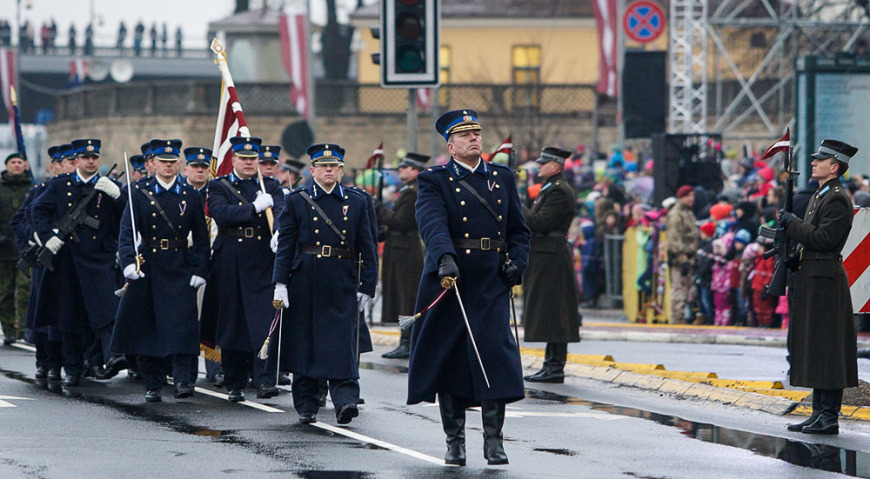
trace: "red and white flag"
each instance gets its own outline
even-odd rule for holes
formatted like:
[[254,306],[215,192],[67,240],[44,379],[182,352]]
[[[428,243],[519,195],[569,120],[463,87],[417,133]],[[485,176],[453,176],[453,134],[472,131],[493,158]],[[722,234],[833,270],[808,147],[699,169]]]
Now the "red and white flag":
[[416,102],[418,110],[426,113],[430,112],[433,91],[432,89],[418,88],[416,91]]
[[513,146],[512,141],[512,135],[509,135],[496,149],[492,154],[490,158],[492,158],[499,153],[505,153],[509,155],[512,153]]
[[760,159],[761,160],[765,160],[771,157],[780,152],[787,153],[790,146],[790,133],[788,129],[787,129],[786,133],[775,143],[768,148],[764,153]]
[[84,83],[86,77],[88,72],[88,65],[87,61],[82,58],[77,58],[70,61],[70,66],[69,83],[75,85]]
[[298,113],[306,120],[310,120],[311,108],[309,86],[309,54],[307,18],[303,15],[291,15],[281,14],[279,18],[279,28],[283,62],[291,81],[291,98]]
[[230,139],[235,136],[249,137],[250,133],[246,122],[226,60],[223,58],[218,60],[218,65],[222,75],[222,89],[220,107],[218,114],[214,140],[212,166],[212,173],[215,177],[227,174],[232,171],[232,153]]
[[373,154],[367,159],[366,165],[366,169],[369,169],[377,167],[378,160],[382,158],[384,154],[383,147],[383,141],[378,146],[378,147],[373,150]]
[[599,77],[596,89],[599,93],[614,97],[618,96],[617,45],[617,0],[592,0],[597,25],[600,55],[599,64]]
[[14,116],[14,111],[11,99],[10,91],[13,86],[17,87],[16,82],[16,73],[15,69],[16,63],[16,53],[14,49],[10,48],[0,48],[0,91],[4,100],[6,109],[8,113],[9,122],[13,132],[13,139],[15,136]]

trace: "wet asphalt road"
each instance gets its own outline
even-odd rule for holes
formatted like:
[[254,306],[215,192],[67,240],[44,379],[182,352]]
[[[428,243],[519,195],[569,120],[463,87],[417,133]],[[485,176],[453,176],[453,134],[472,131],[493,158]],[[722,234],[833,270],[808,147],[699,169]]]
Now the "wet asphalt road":
[[[405,406],[404,362],[380,359],[381,348],[363,358],[361,415],[347,427],[337,428],[331,404],[321,410],[318,419],[330,429],[299,425],[288,393],[269,400],[257,400],[249,389],[249,400],[273,407],[281,412],[269,412],[236,404],[200,393],[190,400],[172,400],[170,386],[164,389],[164,403],[144,404],[141,384],[128,380],[124,374],[108,382],[84,381],[82,386],[68,391],[40,389],[33,381],[33,354],[11,346],[0,348],[0,400],[13,407],[0,407],[0,478],[202,478],[294,477],[332,479],[357,478],[476,478],[610,478],[794,478],[837,477],[833,470],[870,478],[870,425],[845,421],[839,437],[811,437],[784,431],[790,419],[702,401],[678,401],[658,394],[586,380],[571,379],[565,385],[548,385],[527,390],[527,399],[509,406],[504,434],[509,466],[487,467],[483,458],[479,412],[468,412],[468,467],[458,468],[433,464],[443,457],[444,444],[436,405]],[[363,435],[351,438],[335,433],[335,429]]]

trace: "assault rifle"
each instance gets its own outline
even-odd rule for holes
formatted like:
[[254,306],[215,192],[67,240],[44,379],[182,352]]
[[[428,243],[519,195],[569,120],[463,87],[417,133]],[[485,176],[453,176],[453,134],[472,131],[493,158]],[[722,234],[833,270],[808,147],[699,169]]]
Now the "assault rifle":
[[[764,226],[760,229],[759,236],[774,240],[774,248],[764,253],[763,258],[767,259],[775,255],[776,259],[774,272],[769,285],[765,286],[764,293],[767,297],[778,297],[784,295],[787,281],[787,270],[794,266],[796,243],[786,236],[785,228],[777,221],[776,229]],[[794,171],[792,159],[792,148],[789,147],[784,159],[784,171],[788,174],[785,185],[785,198],[784,211],[793,212],[793,194],[794,184],[799,172]]]
[[[55,227],[57,231],[56,236],[63,238],[71,236],[75,243],[81,242],[76,230],[81,226],[86,226],[95,230],[99,228],[99,221],[87,215],[87,207],[90,201],[99,191],[89,184],[74,207],[68,211],[66,215],[59,220]],[[39,249],[38,258],[38,262],[50,271],[54,271],[52,260],[56,254],[44,246]],[[104,176],[109,177],[117,164],[114,164]]]
[[30,277],[30,270],[38,265],[38,253],[41,246],[35,243],[32,244],[28,243],[28,246],[20,252],[20,256],[16,265],[19,271],[26,275],[24,276]]

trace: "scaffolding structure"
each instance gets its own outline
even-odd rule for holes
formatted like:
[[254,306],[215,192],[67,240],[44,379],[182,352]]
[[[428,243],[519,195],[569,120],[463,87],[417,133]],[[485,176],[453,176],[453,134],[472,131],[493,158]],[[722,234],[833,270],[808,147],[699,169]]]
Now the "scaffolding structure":
[[715,132],[733,138],[768,138],[778,136],[793,121],[795,98],[795,59],[805,55],[828,56],[851,54],[861,57],[870,55],[868,49],[870,18],[869,0],[670,0],[670,90],[669,133]]

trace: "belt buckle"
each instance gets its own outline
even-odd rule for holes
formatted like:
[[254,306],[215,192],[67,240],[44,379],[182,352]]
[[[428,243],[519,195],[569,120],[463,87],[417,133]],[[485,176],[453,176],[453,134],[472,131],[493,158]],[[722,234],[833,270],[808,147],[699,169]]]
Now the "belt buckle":
[[169,240],[165,238],[164,239],[160,239],[159,248],[162,250],[168,250],[169,248]]
[[480,250],[485,251],[489,251],[491,248],[491,238],[485,237],[480,239]]
[[253,238],[254,234],[254,228],[252,227],[245,227],[244,230],[244,237],[247,238]]
[[324,257],[330,257],[331,255],[332,249],[331,245],[323,245],[321,249],[321,256]]

